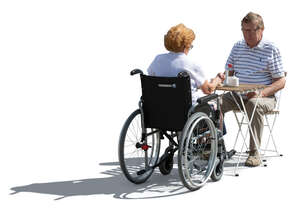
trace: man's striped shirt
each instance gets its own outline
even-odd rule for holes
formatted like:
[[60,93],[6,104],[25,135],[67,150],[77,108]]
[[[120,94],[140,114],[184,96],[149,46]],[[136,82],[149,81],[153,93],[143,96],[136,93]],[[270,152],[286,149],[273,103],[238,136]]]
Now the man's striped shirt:
[[263,40],[255,47],[251,48],[247,45],[244,40],[236,43],[232,49],[229,57],[226,64],[226,69],[228,69],[228,64],[232,64],[235,74],[239,79],[240,83],[251,84],[259,84],[268,85],[272,84],[272,78],[279,78],[285,76],[283,69],[281,56],[278,48],[277,48],[270,42]]

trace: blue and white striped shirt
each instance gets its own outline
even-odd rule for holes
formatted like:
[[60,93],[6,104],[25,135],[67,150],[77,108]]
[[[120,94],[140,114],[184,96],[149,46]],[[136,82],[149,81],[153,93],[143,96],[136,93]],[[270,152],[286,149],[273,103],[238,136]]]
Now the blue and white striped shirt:
[[226,63],[225,69],[228,69],[228,64],[232,64],[235,74],[239,79],[240,83],[249,84],[259,84],[268,85],[272,84],[272,78],[279,78],[285,76],[282,64],[281,56],[278,48],[276,47],[270,42],[263,40],[262,39],[256,47],[250,48],[244,40],[238,42],[234,45],[232,49],[229,57]]

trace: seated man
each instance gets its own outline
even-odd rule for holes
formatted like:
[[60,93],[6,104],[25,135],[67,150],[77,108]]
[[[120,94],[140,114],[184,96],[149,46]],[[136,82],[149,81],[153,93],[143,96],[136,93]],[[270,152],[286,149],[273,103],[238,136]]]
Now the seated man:
[[[250,138],[250,152],[245,164],[247,166],[256,166],[260,165],[260,161],[257,149],[255,145],[253,136],[254,136],[258,146],[260,147],[264,124],[263,114],[274,109],[276,105],[276,92],[285,87],[285,73],[283,69],[281,57],[279,50],[270,42],[263,39],[264,24],[261,16],[257,14],[250,12],[243,19],[241,23],[244,40],[237,42],[232,49],[226,64],[226,69],[228,69],[228,64],[232,64],[233,70],[236,76],[240,79],[240,83],[249,84],[257,84],[270,85],[261,91],[259,98],[257,93],[253,92],[244,95],[243,99],[247,112],[249,118],[252,115],[257,97],[258,97],[258,104],[253,116],[253,120],[251,125],[254,134]],[[223,96],[223,103],[221,108],[223,113],[233,110],[238,110],[237,106],[230,94],[229,93]],[[224,80],[224,73],[218,73],[219,81],[220,82]]]

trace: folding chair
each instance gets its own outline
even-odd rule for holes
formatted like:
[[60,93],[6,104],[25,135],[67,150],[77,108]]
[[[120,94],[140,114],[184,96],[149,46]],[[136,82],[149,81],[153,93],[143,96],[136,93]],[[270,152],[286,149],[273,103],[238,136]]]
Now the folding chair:
[[[267,127],[268,133],[268,139],[263,149],[261,149],[262,153],[263,156],[268,157],[280,157],[284,155],[282,153],[281,155],[278,151],[273,134],[273,131],[275,123],[280,112],[280,103],[282,92],[280,89],[278,97],[277,104],[274,110],[268,112],[264,114],[265,122],[264,121],[264,126]],[[270,148],[269,146],[270,142],[271,139],[273,147],[274,148]],[[272,155],[271,153],[276,153]],[[269,153],[271,154],[266,154]]]

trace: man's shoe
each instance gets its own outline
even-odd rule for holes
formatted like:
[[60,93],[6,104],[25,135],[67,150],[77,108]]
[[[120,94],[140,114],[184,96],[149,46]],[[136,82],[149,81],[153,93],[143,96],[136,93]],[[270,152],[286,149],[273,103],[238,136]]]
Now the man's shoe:
[[251,167],[255,167],[260,165],[261,162],[259,156],[257,152],[253,152],[251,153],[250,151],[250,154],[245,163],[245,166]]

